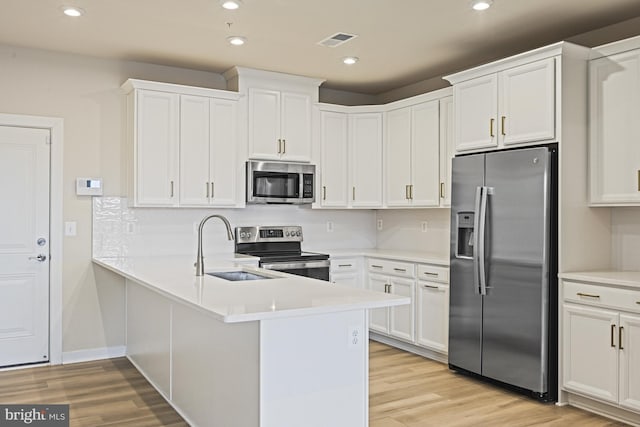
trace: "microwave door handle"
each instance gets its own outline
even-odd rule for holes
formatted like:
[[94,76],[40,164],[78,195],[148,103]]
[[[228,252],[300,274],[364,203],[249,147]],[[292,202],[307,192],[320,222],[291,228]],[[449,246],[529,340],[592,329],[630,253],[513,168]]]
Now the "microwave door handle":
[[474,218],[473,245],[473,250],[472,254],[473,262],[473,279],[474,293],[481,296],[479,274],[479,257],[478,250],[479,246],[480,224],[480,210],[483,187],[479,186],[476,189],[475,201]]

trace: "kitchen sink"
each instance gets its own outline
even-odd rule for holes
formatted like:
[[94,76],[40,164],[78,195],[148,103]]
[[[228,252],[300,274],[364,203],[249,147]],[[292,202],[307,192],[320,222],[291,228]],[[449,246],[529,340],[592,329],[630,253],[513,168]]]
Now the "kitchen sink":
[[266,276],[254,273],[243,271],[226,271],[224,272],[211,272],[206,274],[226,280],[233,281],[261,280],[266,279],[270,279],[274,278],[270,276]]

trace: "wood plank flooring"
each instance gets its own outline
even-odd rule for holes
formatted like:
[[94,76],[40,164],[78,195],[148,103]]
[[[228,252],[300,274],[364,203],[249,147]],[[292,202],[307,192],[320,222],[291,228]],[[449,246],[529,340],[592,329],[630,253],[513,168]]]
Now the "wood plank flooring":
[[[542,404],[475,380],[452,373],[445,365],[375,342],[370,343],[370,427],[487,426],[550,426],[611,427],[625,425],[573,408]],[[60,366],[33,368],[0,372],[0,404],[70,404],[70,426],[77,427],[124,426],[148,427],[161,426],[187,426],[184,421],[149,384],[126,358],[113,359]]]

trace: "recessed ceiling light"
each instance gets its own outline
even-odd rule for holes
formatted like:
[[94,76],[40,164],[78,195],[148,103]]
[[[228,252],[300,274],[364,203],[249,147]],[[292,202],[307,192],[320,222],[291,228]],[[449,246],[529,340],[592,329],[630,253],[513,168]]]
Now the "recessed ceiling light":
[[62,7],[62,12],[66,15],[72,17],[78,17],[84,15],[84,10],[80,8],[73,6],[66,6]]
[[245,37],[239,36],[231,36],[227,38],[227,41],[231,44],[235,46],[240,46],[246,43],[247,39]]
[[348,65],[352,65],[356,63],[360,59],[357,57],[350,56],[348,57],[344,57],[342,60],[344,64]]
[[488,9],[492,4],[494,2],[491,0],[475,0],[473,1],[472,2],[472,8],[475,10],[480,11]]
[[239,8],[242,4],[241,0],[220,0],[220,3],[223,8],[230,10],[235,10]]

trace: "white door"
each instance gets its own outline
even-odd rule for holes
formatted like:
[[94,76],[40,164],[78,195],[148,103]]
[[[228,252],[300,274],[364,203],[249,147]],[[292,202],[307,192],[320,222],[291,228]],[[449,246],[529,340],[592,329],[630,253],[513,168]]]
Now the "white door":
[[440,127],[439,118],[439,102],[435,100],[412,107],[412,131],[411,168],[412,178],[410,192],[411,205],[416,206],[439,206],[440,198],[440,178],[439,165],[440,161],[439,148]]
[[415,284],[414,280],[395,278],[391,278],[390,283],[391,293],[400,296],[409,297],[411,301],[409,305],[395,306],[389,308],[389,332],[392,336],[412,342],[414,341],[414,290]]
[[321,114],[321,123],[322,189],[319,199],[323,207],[346,207],[348,202],[348,197],[347,193],[348,185],[348,138],[347,115],[344,113],[322,111]]
[[0,127],[0,199],[6,208],[0,210],[0,366],[49,361],[49,179],[50,135],[49,130],[12,127]]
[[300,94],[283,92],[281,95],[281,114],[282,120],[281,124],[282,152],[282,160],[306,162],[310,161],[311,155],[311,97],[304,94]]
[[497,74],[492,74],[456,84],[453,89],[454,103],[454,115],[455,143],[456,151],[461,151],[482,148],[497,147],[497,125],[496,121],[497,111]]
[[619,401],[620,405],[635,411],[640,411],[640,316],[625,315],[621,314],[619,330],[618,345],[620,352],[620,390]]
[[280,104],[281,100],[281,94],[277,91],[249,88],[248,98],[249,108],[249,157],[255,159],[279,160],[282,150],[280,130],[281,116]]
[[563,381],[564,387],[569,390],[595,397],[602,400],[618,404],[618,352],[617,341],[618,313],[612,311],[568,304],[564,304],[563,314],[564,328],[563,346],[564,344]]
[[524,65],[507,70],[500,73],[499,106],[500,115],[499,120],[499,135],[503,145],[541,141],[552,141],[555,137],[555,65],[554,58],[544,60]]
[[391,111],[386,114],[386,137],[384,142],[385,148],[385,192],[386,204],[389,206],[405,206],[410,204],[409,195],[409,188],[412,183],[411,176],[411,161],[412,111],[411,107],[408,107]]
[[[388,334],[388,308],[384,308],[370,309],[369,314],[369,329],[378,332]],[[385,292],[388,284],[388,279],[384,276],[370,274],[368,280],[368,289],[379,292]]]
[[206,97],[181,95],[180,100],[180,185],[179,198],[181,206],[205,206],[209,204],[210,191],[209,184],[209,144],[210,138],[209,131],[210,99]]
[[238,143],[237,134],[237,101],[217,99],[211,99],[210,131],[211,139],[210,157],[209,161],[210,167],[210,200],[212,206],[235,206],[237,202],[237,194],[236,185],[238,164],[237,163],[236,148]]
[[439,191],[441,200],[440,199],[441,206],[446,207],[450,206],[451,198],[450,194],[451,170],[452,159],[455,154],[454,138],[453,137],[454,132],[453,109],[453,96],[440,99],[440,187]]
[[447,352],[448,346],[448,307],[449,305],[448,286],[431,282],[419,281],[417,287],[417,298],[416,302],[417,310],[417,335],[416,340],[417,344],[423,346],[442,352]]
[[350,145],[351,183],[350,195],[351,205],[355,207],[382,207],[382,113],[364,113],[351,115],[349,119]]

